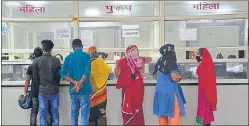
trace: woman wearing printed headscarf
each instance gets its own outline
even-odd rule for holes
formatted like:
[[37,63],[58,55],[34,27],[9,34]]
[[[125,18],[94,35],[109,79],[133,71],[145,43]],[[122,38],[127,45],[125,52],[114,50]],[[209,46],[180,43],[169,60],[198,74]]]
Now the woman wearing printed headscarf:
[[181,86],[177,83],[181,81],[181,78],[178,73],[178,69],[176,55],[174,45],[170,44],[167,44],[163,46],[159,50],[162,56],[157,61],[153,75],[156,77],[157,81],[154,98],[153,113],[158,116],[159,120],[159,125],[181,125],[181,117],[186,115],[185,114],[185,109],[184,104],[186,103],[183,92]]
[[141,69],[143,69],[144,64],[153,60],[149,57],[139,57],[139,51],[137,46],[135,45],[130,45],[126,50],[126,56],[118,61],[115,71],[115,72],[118,77],[117,83],[116,86],[117,89],[122,89],[122,104],[121,109],[122,107],[122,113],[123,121],[124,125],[145,125],[144,122],[143,107],[142,107],[144,96],[144,85],[143,78],[141,73]]
[[209,52],[206,48],[203,48],[199,49],[197,54],[196,59],[199,63],[199,65],[197,69],[198,81],[198,104],[197,113],[196,122],[201,125],[210,125],[213,120],[214,122],[214,116],[213,112],[216,111],[217,101],[217,96],[216,81],[216,77],[215,66],[211,56]]
[[93,88],[93,93],[91,99],[90,120],[89,118],[90,125],[107,125],[106,116],[107,95],[107,82],[109,75],[110,71],[109,68],[104,59],[106,57],[102,57],[102,54],[98,52],[96,47],[94,46],[93,46],[88,49],[88,53],[90,54],[91,58],[91,68],[90,81]]

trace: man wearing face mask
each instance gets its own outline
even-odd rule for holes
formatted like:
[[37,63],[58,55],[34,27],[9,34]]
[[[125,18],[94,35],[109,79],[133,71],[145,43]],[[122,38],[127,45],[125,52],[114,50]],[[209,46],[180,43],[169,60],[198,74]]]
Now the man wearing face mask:
[[[71,104],[71,125],[78,125],[79,108],[80,110],[81,115],[80,119],[81,125],[89,125],[90,107],[90,95],[92,92],[92,87],[90,83],[90,79],[89,78],[91,70],[91,61],[90,54],[83,52],[83,48],[82,41],[79,39],[74,39],[72,43],[72,45],[74,52],[70,54],[66,57],[61,70],[61,74],[62,78],[69,82],[70,82],[69,89]],[[78,89],[74,90],[73,89],[75,85]],[[80,107],[78,107],[78,102],[80,103]]]
[[209,52],[206,48],[200,48],[198,54],[200,54],[196,56],[196,60],[199,62],[199,65],[196,72],[197,72],[198,78],[198,104],[197,113],[196,122],[201,125],[206,125],[206,126],[210,125],[213,120],[214,122],[214,116],[213,112],[216,111],[217,103],[217,96],[216,81],[216,77],[215,66],[211,56]]

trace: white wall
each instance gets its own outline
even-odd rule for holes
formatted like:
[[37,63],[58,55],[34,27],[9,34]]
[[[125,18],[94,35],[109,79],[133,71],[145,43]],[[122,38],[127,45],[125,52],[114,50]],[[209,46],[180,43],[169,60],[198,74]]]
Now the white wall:
[[[248,85],[225,85],[223,86],[218,86],[218,105],[217,110],[215,113],[215,121],[212,125],[248,125]],[[29,125],[29,116],[30,110],[24,110],[19,107],[17,99],[22,92],[23,94],[23,88],[19,87],[2,87],[2,116],[2,125]],[[120,109],[121,99],[121,91],[117,89],[113,86],[108,86],[108,92],[107,115],[107,125],[122,125],[122,121]],[[183,86],[183,90],[187,101],[186,110],[186,117],[183,118],[183,125],[196,125],[195,120],[196,115],[197,99],[197,86]],[[155,86],[146,86],[145,89],[144,104],[143,102],[145,121],[146,125],[158,125],[157,117],[153,113],[153,102]],[[69,125],[70,121],[70,103],[68,91],[68,87],[60,87],[60,125]],[[39,115],[38,118],[39,121]]]

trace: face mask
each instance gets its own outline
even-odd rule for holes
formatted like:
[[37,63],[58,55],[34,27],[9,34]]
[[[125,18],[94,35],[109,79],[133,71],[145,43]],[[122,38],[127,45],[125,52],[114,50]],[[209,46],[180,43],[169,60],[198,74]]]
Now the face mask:
[[201,57],[200,56],[196,56],[196,60],[199,62],[201,62]]
[[138,54],[136,53],[131,53],[130,55],[133,59],[137,59],[138,58]]
[[142,67],[143,65],[143,60],[139,58],[139,57],[137,53],[131,53],[130,55],[133,60],[135,63],[137,67]]

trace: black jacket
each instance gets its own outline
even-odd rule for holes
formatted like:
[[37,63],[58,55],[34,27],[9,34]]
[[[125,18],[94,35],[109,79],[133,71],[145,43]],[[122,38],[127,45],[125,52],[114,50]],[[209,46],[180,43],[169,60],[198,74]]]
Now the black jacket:
[[36,85],[37,83],[39,86],[39,92],[45,94],[54,94],[59,93],[59,84],[61,79],[60,74],[61,65],[60,60],[54,57],[47,53],[46,53],[41,56],[33,61],[33,82],[34,80]]

